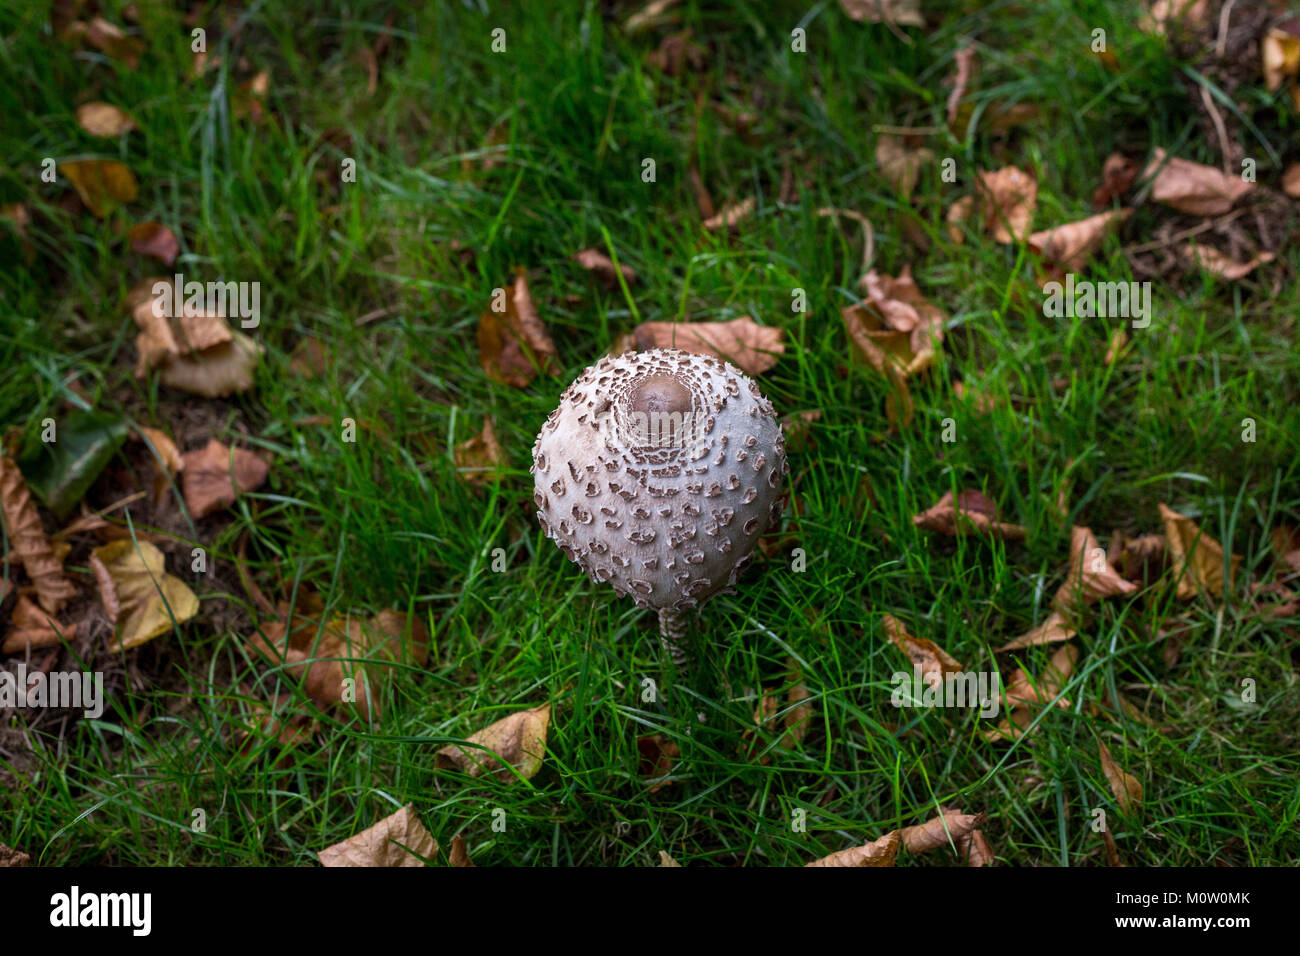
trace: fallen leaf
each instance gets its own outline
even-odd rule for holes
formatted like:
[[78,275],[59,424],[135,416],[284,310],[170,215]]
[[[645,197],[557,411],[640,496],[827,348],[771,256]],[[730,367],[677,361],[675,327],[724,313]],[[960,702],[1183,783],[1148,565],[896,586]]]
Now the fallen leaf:
[[1144,31],[1164,36],[1170,28],[1177,28],[1192,32],[1202,30],[1208,23],[1209,14],[1206,0],[1153,0],[1148,13],[1141,18],[1139,24]]
[[988,840],[981,829],[975,829],[957,841],[959,854],[970,867],[979,867],[990,866],[994,864],[996,855]]
[[681,868],[681,865],[677,861],[666,852],[661,850],[659,853],[659,867]]
[[142,426],[139,432],[149,448],[154,461],[154,473],[151,499],[153,507],[157,509],[161,507],[172,484],[172,480],[184,467],[184,459],[176,445],[166,433],[160,430]]
[[0,646],[0,653],[11,654],[59,645],[63,642],[70,642],[76,638],[77,624],[65,625],[52,619],[51,615],[39,607],[24,595],[20,595],[11,613],[10,626]]
[[249,119],[252,123],[261,123],[265,117],[264,103],[269,92],[270,78],[269,70],[261,70],[248,80],[240,84],[235,90],[231,100],[233,113],[236,117]]
[[23,564],[23,568],[35,587],[41,606],[51,614],[57,614],[68,601],[76,595],[76,590],[63,573],[61,562],[55,555],[21,471],[11,458],[0,456],[0,505],[3,509],[4,529],[11,550]]
[[524,268],[517,268],[514,283],[503,289],[500,298],[495,292],[492,305],[503,304],[503,312],[490,307],[481,314],[477,337],[480,362],[485,372],[492,381],[520,388],[527,387],[539,371],[545,374],[558,375],[560,370],[556,348],[532,300]]
[[1108,366],[1113,365],[1125,351],[1129,341],[1129,336],[1123,328],[1118,328],[1111,335],[1104,358],[1104,363]]
[[1120,153],[1111,153],[1103,163],[1102,183],[1094,192],[1091,199],[1094,210],[1100,210],[1110,206],[1113,201],[1128,192],[1137,176],[1139,168],[1136,162]]
[[985,231],[991,231],[996,242],[1007,244],[1024,239],[1029,233],[1036,206],[1038,185],[1035,179],[1013,166],[1007,166],[997,171],[979,171],[977,175],[977,191],[983,212]]
[[678,4],[681,0],[653,0],[644,7],[625,21],[622,28],[627,35],[633,36],[648,30],[672,24],[680,18],[680,14],[673,12],[672,8]]
[[976,56],[976,51],[974,46],[967,45],[957,50],[954,55],[954,60],[956,71],[952,83],[952,87],[946,101],[946,120],[949,127],[953,127],[956,122],[961,101],[973,75]]
[[1270,93],[1275,92],[1289,79],[1294,78],[1300,69],[1300,38],[1276,27],[1268,30],[1261,42],[1262,71],[1265,79],[1266,88]]
[[945,216],[948,234],[956,244],[964,244],[965,234],[961,226],[974,213],[975,197],[968,195],[959,198],[950,206]]
[[129,429],[126,419],[116,414],[89,409],[76,408],[59,417],[56,441],[31,443],[17,462],[31,493],[61,521],[75,508],[124,442]]
[[1279,561],[1291,572],[1300,572],[1300,530],[1288,525],[1283,525],[1274,529],[1270,534],[1270,542]]
[[[943,311],[923,296],[912,276],[909,265],[904,265],[902,272],[895,278],[872,270],[862,277],[859,284],[865,293],[864,306],[878,314],[884,326],[895,331],[910,333],[904,355],[911,354],[904,367],[906,374],[913,375],[933,364],[936,350],[942,342],[947,319]],[[890,349],[891,354],[899,355],[897,351]]]
[[699,72],[704,69],[707,57],[705,49],[692,41],[693,30],[688,29],[679,33],[665,36],[657,49],[647,54],[646,62],[667,76],[674,77],[681,75],[688,69],[693,72]]
[[107,138],[115,138],[135,129],[136,125],[130,116],[120,108],[104,102],[89,102],[78,107],[76,113],[78,123],[84,131],[93,136]]
[[1070,547],[1070,562],[1066,580],[1053,598],[1053,606],[1069,620],[1077,622],[1084,608],[1108,597],[1132,594],[1138,590],[1136,586],[1122,577],[1108,561],[1106,554],[1089,528],[1076,525],[1072,531]]
[[270,465],[254,453],[237,448],[233,450],[211,438],[203,449],[183,454],[182,485],[186,506],[197,520],[234,503],[239,494],[254,490],[264,484]]
[[453,838],[449,852],[449,865],[456,868],[475,868],[476,866],[470,858],[464,840],[460,834],[455,834]]
[[98,555],[92,553],[88,558],[88,562],[95,576],[101,604],[110,623],[116,624],[121,614],[121,607],[116,586],[109,571]]
[[1113,867],[1123,867],[1124,865],[1119,856],[1118,848],[1113,836],[1108,828],[1103,828],[1101,831],[1106,854],[1107,865]]
[[89,23],[84,34],[86,41],[109,57],[124,63],[129,69],[137,69],[144,44],[140,37],[129,36],[119,27],[99,17],[95,17]]
[[692,153],[688,168],[688,176],[700,216],[703,220],[710,221],[715,217],[716,211],[712,198],[700,175],[696,156]]
[[253,386],[256,370],[263,348],[242,332],[232,331],[232,341],[186,356],[181,356],[164,365],[159,372],[159,379],[164,385],[204,397],[218,398],[245,391]]
[[1300,162],[1290,164],[1282,175],[1282,188],[1286,195],[1292,198],[1300,199]]
[[[199,600],[182,580],[165,572],[165,555],[150,541],[122,539],[100,546],[92,552],[102,565],[114,592],[100,597],[107,611],[117,608],[118,639],[112,649],[120,651],[144,644],[190,619],[199,611]],[[101,588],[107,583],[100,579]]]
[[915,854],[923,853],[943,846],[954,846],[961,839],[969,834],[985,820],[985,814],[965,814],[959,809],[945,812],[920,825],[903,828],[900,832],[900,839],[903,846],[908,852]]
[[919,527],[952,536],[974,532],[1006,540],[1020,540],[1026,536],[1025,527],[1000,521],[997,504],[981,492],[973,490],[964,490],[956,496],[949,490],[936,504],[921,514],[913,516],[913,523]]
[[1080,220],[1035,233],[1029,237],[1028,244],[1046,259],[1058,264],[1067,271],[1080,271],[1100,246],[1111,227],[1124,221],[1133,213],[1130,209],[1109,211]]
[[755,197],[751,196],[739,202],[727,206],[712,217],[705,220],[703,224],[704,228],[711,230],[725,228],[729,229],[733,228],[740,222],[750,217],[755,211],[757,202]]
[[853,20],[859,22],[883,22],[889,24],[904,26],[925,26],[925,21],[920,10],[920,0],[840,0],[840,4],[844,12]]
[[1239,262],[1211,247],[1201,245],[1189,241],[1183,250],[1189,259],[1211,274],[1230,281],[1241,279],[1252,272],[1260,265],[1273,261],[1275,257],[1273,253],[1266,251],[1261,252],[1247,262]]
[[481,433],[456,446],[453,457],[458,477],[470,484],[483,485],[501,480],[506,462],[505,454],[496,437],[491,416],[485,418]]
[[835,852],[807,864],[806,867],[893,867],[901,844],[899,831],[892,831],[878,839],[863,845]]
[[410,804],[358,834],[319,852],[318,857],[324,867],[422,867],[437,856],[439,849],[437,842],[417,816],[414,805]]
[[786,709],[783,716],[785,731],[780,743],[786,749],[795,749],[802,743],[811,728],[815,710],[812,704],[807,702],[811,699],[811,693],[805,683],[801,669],[793,659],[787,659],[791,683],[786,696]]
[[30,861],[30,856],[20,851],[12,849],[0,842],[0,868],[9,867],[23,867],[28,865]]
[[616,266],[608,256],[595,248],[580,250],[574,257],[583,268],[593,273],[608,291],[619,287],[619,272],[621,271],[624,280],[629,286],[636,281],[637,275],[634,269],[625,265]]
[[151,221],[134,225],[127,233],[131,248],[136,253],[154,258],[166,266],[172,266],[180,251],[180,245],[177,236],[168,228],[160,223]]
[[[1224,589],[1224,552],[1220,543],[1206,534],[1190,519],[1160,503],[1159,508],[1166,534],[1166,539],[1177,577],[1176,596],[1180,601],[1194,597],[1203,590],[1213,597],[1221,597]],[[1233,578],[1242,558],[1233,554],[1230,559],[1227,584],[1231,588]]]
[[662,734],[655,734],[638,737],[636,742],[639,755],[639,774],[648,785],[648,792],[654,793],[674,782],[669,779],[659,779],[669,777],[676,761],[680,756],[680,749],[677,743],[667,738]]
[[138,184],[134,175],[126,165],[114,160],[78,160],[59,163],[57,168],[72,184],[86,207],[98,218],[106,218],[119,204],[134,201],[138,194]]
[[933,160],[934,155],[931,150],[924,148],[907,148],[899,137],[888,134],[880,134],[876,140],[875,151],[875,160],[881,174],[891,187],[905,199],[910,199],[918,180],[921,168]]
[[1078,633],[1069,624],[1060,612],[1053,610],[1039,626],[998,648],[998,653],[1034,646],[1063,642],[1071,639]]
[[1098,740],[1102,771],[1115,797],[1121,813],[1127,816],[1141,805],[1143,798],[1143,788],[1137,778],[1127,773],[1116,764],[1104,742]]
[[931,688],[943,684],[945,675],[963,671],[962,665],[931,640],[910,635],[903,624],[893,615],[885,614],[882,619],[882,625],[888,638],[906,655],[914,668],[920,668],[922,678]]
[[1189,214],[1205,216],[1220,215],[1230,210],[1236,201],[1254,189],[1254,184],[1224,173],[1212,167],[1177,158],[1166,159],[1166,151],[1157,147],[1150,162],[1142,175],[1144,180],[1154,176],[1150,196],[1152,200]]
[[305,378],[311,378],[323,376],[328,369],[330,358],[326,348],[317,338],[306,336],[299,341],[290,357],[290,368],[295,374]]
[[1064,685],[1072,674],[1079,655],[1077,646],[1066,644],[1057,650],[1036,682],[1023,669],[1019,669],[1007,685],[1005,695],[1008,706],[1014,708],[1024,705],[1055,705],[1062,709],[1069,709],[1070,703],[1064,696],[1059,696]]
[[632,332],[638,350],[661,348],[678,349],[695,354],[710,355],[731,363],[750,376],[756,376],[772,368],[784,352],[783,329],[760,326],[747,315],[725,322],[684,322],[656,321],[640,323]]
[[512,714],[471,735],[466,742],[481,746],[469,748],[455,744],[440,748],[435,757],[435,767],[439,769],[459,768],[472,778],[491,772],[499,780],[510,782],[518,779],[509,766],[517,768],[519,778],[530,779],[541,769],[551,714],[550,702],[534,708]]

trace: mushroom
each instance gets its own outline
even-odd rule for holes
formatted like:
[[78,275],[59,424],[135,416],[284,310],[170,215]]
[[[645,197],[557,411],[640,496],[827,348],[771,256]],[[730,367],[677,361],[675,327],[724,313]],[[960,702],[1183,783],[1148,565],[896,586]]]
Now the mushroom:
[[533,447],[534,500],[542,530],[596,582],[608,582],[619,596],[631,596],[638,606],[658,611],[661,642],[677,664],[685,662],[686,613],[734,584],[750,562],[758,537],[779,519],[785,504],[784,486],[788,468],[781,426],[772,405],[753,380],[727,362],[674,349],[657,349],[604,358],[584,371],[563,393],[559,406],[550,414]]

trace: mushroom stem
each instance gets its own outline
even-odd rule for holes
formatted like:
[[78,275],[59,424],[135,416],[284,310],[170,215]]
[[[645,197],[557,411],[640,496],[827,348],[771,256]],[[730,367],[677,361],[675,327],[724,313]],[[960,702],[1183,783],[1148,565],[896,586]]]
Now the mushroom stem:
[[676,666],[683,666],[687,660],[687,652],[682,645],[688,633],[688,627],[685,617],[676,611],[666,608],[662,608],[658,612],[661,642],[662,649],[667,652]]

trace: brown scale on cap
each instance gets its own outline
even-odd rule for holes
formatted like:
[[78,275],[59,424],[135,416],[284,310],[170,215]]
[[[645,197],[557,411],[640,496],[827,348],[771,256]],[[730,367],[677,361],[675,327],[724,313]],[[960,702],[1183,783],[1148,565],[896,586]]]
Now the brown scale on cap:
[[[583,372],[562,394],[560,406],[549,416],[533,448],[534,499],[543,531],[594,580],[608,582],[617,594],[658,612],[663,639],[677,660],[685,627],[684,614],[733,584],[749,562],[759,536],[781,516],[788,467],[779,419],[755,382],[730,365],[713,358],[663,349],[605,358]],[[695,524],[707,509],[709,520]]]

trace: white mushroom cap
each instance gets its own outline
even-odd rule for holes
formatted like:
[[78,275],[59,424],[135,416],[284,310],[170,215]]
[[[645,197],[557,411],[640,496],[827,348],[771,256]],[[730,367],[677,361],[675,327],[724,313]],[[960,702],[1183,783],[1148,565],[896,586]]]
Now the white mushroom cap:
[[543,530],[596,581],[608,581],[619,595],[631,595],[638,605],[672,613],[695,607],[734,582],[748,564],[759,536],[781,516],[788,467],[780,421],[755,382],[729,363],[673,349],[658,349],[604,358],[584,371],[566,390],[538,436],[533,449],[534,498]]

